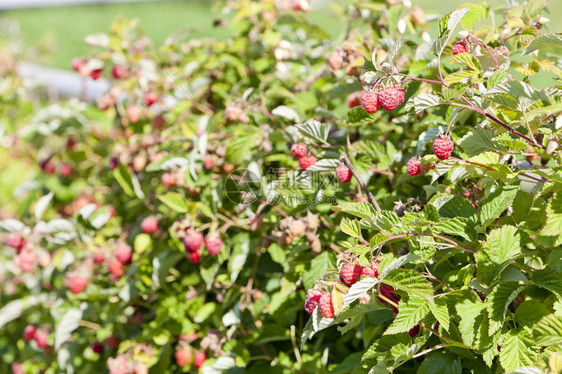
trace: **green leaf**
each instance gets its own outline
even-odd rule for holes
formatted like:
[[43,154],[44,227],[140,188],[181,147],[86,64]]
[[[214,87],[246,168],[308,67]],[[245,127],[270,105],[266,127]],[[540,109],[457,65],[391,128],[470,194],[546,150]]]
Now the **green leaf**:
[[562,318],[558,317],[554,314],[549,314],[541,319],[533,328],[533,335],[536,340],[536,344],[540,346],[548,346],[562,344]]
[[406,104],[405,108],[408,112],[413,106],[415,113],[419,113],[431,107],[440,105],[445,103],[438,95],[428,94],[423,93],[415,96],[410,99]]
[[456,217],[454,218],[442,218],[441,221],[434,225],[433,226],[433,232],[440,234],[446,234],[460,236],[468,241],[475,237],[476,233],[474,229],[475,224],[474,221],[468,218],[460,217]]
[[504,69],[500,69],[493,73],[493,74],[488,80],[487,88],[490,89],[500,84],[507,78],[507,74],[505,70]]
[[505,187],[499,188],[486,198],[481,208],[480,214],[480,222],[483,224],[488,223],[488,219],[489,220],[497,219],[512,203],[516,195],[518,190],[518,186],[503,186]]
[[557,191],[553,196],[548,203],[546,211],[547,220],[545,225],[541,231],[541,235],[548,236],[557,236],[562,235],[562,193]]
[[478,72],[482,71],[482,68],[479,61],[472,54],[464,52],[453,56],[450,61],[450,63],[464,64],[468,67],[474,71]]
[[487,304],[490,319],[489,330],[489,334],[491,335],[500,330],[504,322],[506,313],[509,305],[525,287],[524,285],[520,285],[519,282],[507,282],[497,285],[488,297]]
[[134,240],[134,252],[140,254],[142,254],[147,249],[151,247],[152,243],[152,238],[149,234],[143,233],[141,233],[136,236]]
[[302,124],[296,125],[297,128],[304,136],[321,143],[326,143],[329,135],[330,130],[330,126],[323,124],[318,121],[314,120],[310,120]]
[[399,311],[392,324],[387,329],[384,334],[386,335],[395,334],[406,332],[418,324],[420,320],[424,318],[430,310],[428,301],[423,298],[415,296],[411,296],[407,295],[401,299],[398,307]]
[[538,322],[545,316],[548,315],[548,311],[545,306],[544,303],[538,300],[527,300],[517,307],[515,314],[515,318],[516,322],[524,326],[532,328]]
[[534,341],[531,335],[526,330],[518,328],[516,329],[509,330],[504,337],[500,354],[500,362],[502,367],[508,372],[514,371],[520,368],[530,366],[534,366],[536,362],[536,358],[537,354]]
[[329,253],[329,252],[324,251],[311,260],[310,267],[303,275],[303,283],[307,289],[312,288],[316,282],[316,280],[322,276],[328,268],[335,266]]
[[372,290],[373,288],[380,281],[374,277],[365,277],[351,286],[348,291],[344,298],[343,303],[342,310],[345,310],[346,307],[350,305],[362,295]]
[[473,291],[464,291],[458,295],[455,307],[456,310],[461,319],[458,326],[464,343],[468,346],[472,346],[474,342],[479,325],[484,318],[486,306]]
[[460,21],[464,29],[467,30],[472,29],[477,22],[481,20],[486,18],[488,14],[488,5],[484,3],[480,3],[476,4],[474,2],[470,4],[465,4],[462,6],[469,9],[468,13],[462,17],[461,21]]
[[241,233],[232,238],[233,248],[228,264],[228,269],[230,273],[230,281],[235,282],[239,274],[243,269],[250,251],[250,236],[246,233]]
[[456,10],[445,15],[439,20],[438,25],[438,36],[433,45],[433,50],[436,56],[440,56],[442,53],[452,33],[455,29],[459,22],[465,15],[469,10],[469,8],[461,8],[463,9]]
[[475,80],[476,80],[480,75],[478,71],[470,70],[461,70],[447,75],[444,79],[445,83],[449,85],[450,85],[454,83],[470,83],[470,81]]
[[494,132],[489,130],[484,129],[479,127],[476,127],[470,132],[458,141],[458,144],[462,147],[469,157],[472,157],[484,152],[489,151],[496,151],[505,152],[506,148],[500,144],[492,140],[494,136]]
[[417,373],[420,374],[461,374],[462,368],[459,356],[455,354],[449,353],[436,353],[426,358],[422,363],[418,369]]
[[114,176],[117,181],[121,186],[126,194],[132,197],[136,196],[134,187],[132,182],[132,178],[126,166],[121,165],[114,170]]
[[476,259],[478,267],[478,280],[483,284],[490,284],[501,272],[507,266],[521,253],[522,247],[522,237],[520,232],[513,226],[506,225],[490,232],[482,249],[476,253]]
[[447,331],[449,331],[449,324],[450,320],[449,311],[446,301],[442,298],[434,298],[434,305],[429,305],[432,313],[443,328]]
[[55,336],[55,349],[59,349],[70,337],[73,331],[79,327],[81,319],[82,319],[83,311],[82,309],[69,309],[62,317],[58,323],[56,327]]
[[522,54],[525,55],[537,50],[541,49],[557,47],[562,47],[562,34],[557,34],[552,33],[548,34],[544,34],[537,37],[531,41],[531,42],[523,52]]
[[562,298],[562,279],[561,275],[551,271],[547,269],[541,270],[536,270],[531,277],[531,281],[538,286],[539,286],[557,294],[557,296]]
[[449,218],[462,217],[469,218],[473,216],[476,212],[474,208],[465,198],[458,196],[452,196],[448,194],[439,194],[432,197],[431,204],[437,208],[441,216]]
[[355,123],[362,122],[368,119],[369,120],[373,120],[375,116],[374,115],[367,112],[363,107],[362,108],[361,106],[350,109],[347,114],[347,123],[350,124]]
[[349,202],[341,204],[336,208],[344,212],[352,215],[366,220],[372,222],[376,220],[377,213],[373,207],[369,203],[363,202]]
[[425,279],[423,275],[412,270],[401,269],[397,269],[390,272],[384,279],[384,283],[390,285],[396,289],[404,291],[410,295],[418,296],[426,300],[430,303],[434,303],[433,296],[433,290],[430,282]]
[[169,192],[163,195],[159,196],[158,195],[158,199],[168,207],[173,210],[179,213],[188,213],[188,206],[186,201],[184,197],[180,194],[176,192]]

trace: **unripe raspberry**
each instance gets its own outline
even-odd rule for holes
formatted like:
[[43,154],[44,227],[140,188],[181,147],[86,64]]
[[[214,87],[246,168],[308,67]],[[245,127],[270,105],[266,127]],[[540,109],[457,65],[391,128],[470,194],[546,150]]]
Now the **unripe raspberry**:
[[379,106],[379,97],[377,93],[373,91],[369,90],[362,90],[360,99],[362,107],[368,112],[366,113],[374,113],[378,110]]
[[306,155],[307,153],[307,148],[305,144],[300,143],[296,143],[292,145],[291,150],[292,154],[295,156],[300,158]]
[[421,161],[416,158],[412,158],[408,161],[407,166],[407,171],[410,175],[414,176],[420,174],[421,170]]
[[27,325],[24,330],[23,333],[23,337],[25,341],[30,341],[34,339],[36,331],[35,327],[32,325]]
[[221,238],[216,234],[209,234],[205,240],[205,247],[210,255],[213,256],[217,256],[220,252],[222,248],[223,244],[223,242]]
[[120,243],[116,248],[114,253],[117,260],[123,264],[127,264],[131,262],[132,256],[132,250],[130,246],[128,244],[124,243]]
[[425,13],[422,8],[417,7],[416,8],[412,10],[411,15],[412,22],[417,26],[423,26],[426,24],[426,20]]
[[420,169],[422,173],[428,173],[432,168],[431,169],[432,164],[430,163],[424,163],[421,165],[421,169]]
[[193,231],[195,230],[189,230],[183,240],[183,242],[186,252],[194,252],[198,251],[203,243],[204,239],[203,234],[199,232]]
[[343,58],[339,53],[335,52],[331,54],[328,61],[330,66],[332,69],[333,70],[338,70],[342,68],[343,66]]
[[464,53],[468,52],[468,50],[466,46],[463,42],[457,42],[453,44],[452,51],[453,55],[456,55],[460,53]]
[[164,187],[169,188],[173,187],[176,183],[176,179],[173,173],[164,173],[161,178],[162,184]]
[[306,155],[308,156],[304,156],[299,159],[299,164],[302,170],[304,171],[306,170],[310,167],[314,165],[317,161],[316,157],[313,155]]
[[340,270],[340,279],[345,285],[349,287],[355,283],[356,283],[359,278],[361,274],[362,268],[358,263],[353,264],[351,263],[347,263],[342,266]]
[[334,318],[335,314],[332,302],[331,292],[327,292],[322,295],[319,300],[319,304],[318,305],[321,313],[324,318]]
[[367,294],[366,294],[359,296],[359,302],[362,304],[368,304],[370,302],[371,298],[371,296]]
[[352,171],[343,164],[340,164],[335,170],[337,178],[341,183],[349,183],[352,178]]
[[306,229],[306,225],[303,221],[299,219],[300,220],[295,220],[289,223],[289,231],[292,237],[299,237],[303,235]]
[[320,299],[323,293],[316,289],[309,289],[307,292],[305,303],[305,309],[307,313],[312,314],[312,313],[318,304]]
[[147,365],[142,362],[137,362],[135,365],[133,370],[134,374],[148,374],[148,369]]
[[447,160],[451,155],[454,147],[454,143],[449,136],[445,135],[441,135],[434,140],[433,147],[434,154],[441,160]]
[[151,234],[155,232],[158,228],[158,223],[157,219],[153,216],[147,216],[141,223],[141,228],[144,233]]

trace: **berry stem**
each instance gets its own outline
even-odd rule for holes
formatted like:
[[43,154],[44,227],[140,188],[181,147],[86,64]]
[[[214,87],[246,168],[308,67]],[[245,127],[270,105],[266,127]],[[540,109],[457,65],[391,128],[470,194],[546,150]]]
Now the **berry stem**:
[[495,64],[497,69],[501,69],[500,68],[499,64],[495,55],[485,43],[479,39],[477,39],[477,43],[481,46],[485,48],[488,52],[492,58]]
[[463,344],[443,335],[436,330],[430,327],[426,324],[420,320],[419,325],[420,325],[433,333],[438,336],[442,339],[448,342],[453,345],[464,348],[469,349],[471,349],[470,348]]
[[359,184],[367,196],[369,202],[374,208],[377,212],[381,212],[381,208],[372,194],[368,189],[365,184],[360,177],[360,176],[350,161],[347,153],[343,153],[342,160],[347,167],[348,167]]

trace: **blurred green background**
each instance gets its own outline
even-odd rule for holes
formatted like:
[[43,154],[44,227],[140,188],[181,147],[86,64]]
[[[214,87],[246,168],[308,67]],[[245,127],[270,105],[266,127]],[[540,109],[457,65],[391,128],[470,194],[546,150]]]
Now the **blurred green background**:
[[[219,37],[226,36],[225,30],[213,27],[213,14],[221,14],[217,11],[213,12],[211,8],[215,2],[210,0],[180,0],[176,1],[163,1],[132,3],[119,3],[52,7],[3,11],[0,15],[20,23],[24,44],[31,45],[41,42],[55,47],[55,53],[42,63],[56,67],[68,69],[72,57],[88,53],[89,48],[83,41],[86,35],[109,30],[110,23],[118,15],[140,19],[140,27],[157,45],[161,45],[169,34],[184,29],[192,30],[191,37],[195,38],[204,36]],[[339,35],[343,28],[331,6],[335,4],[342,6],[348,1],[333,1],[319,0],[314,2],[321,8],[313,11],[311,17],[325,28],[334,38]],[[411,5],[421,7],[428,13],[443,14],[468,1],[460,0],[437,1],[433,0],[413,0]],[[562,23],[554,22],[556,14],[562,13],[562,0],[555,0],[548,6],[549,12],[545,15],[554,21],[548,25],[551,32],[562,32]],[[495,6],[503,5],[506,1],[498,0],[488,1]]]

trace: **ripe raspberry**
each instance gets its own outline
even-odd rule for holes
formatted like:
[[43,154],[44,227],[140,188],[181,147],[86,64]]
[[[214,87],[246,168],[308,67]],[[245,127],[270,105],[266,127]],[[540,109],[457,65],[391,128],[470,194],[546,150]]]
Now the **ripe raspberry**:
[[98,69],[91,71],[90,76],[93,80],[97,80],[102,76],[103,70],[104,69]]
[[362,107],[369,113],[374,113],[378,110],[379,106],[379,97],[376,92],[368,90],[362,90],[360,99]]
[[124,274],[123,268],[123,264],[115,258],[111,258],[108,262],[107,265],[110,272],[114,277],[120,277]]
[[304,156],[299,159],[299,164],[302,170],[304,171],[308,169],[310,167],[314,165],[317,161],[316,157],[312,155],[306,155],[308,156]]
[[65,177],[69,177],[71,175],[72,171],[72,170],[71,166],[67,164],[63,164],[61,167],[60,172],[61,176]]
[[338,180],[342,183],[347,183],[352,179],[352,175],[351,170],[344,165],[345,164],[340,164],[336,169],[336,175]]
[[350,286],[357,282],[360,276],[362,271],[362,267],[358,264],[347,263],[342,266],[340,270],[340,279],[345,285]]
[[223,242],[221,238],[216,234],[209,234],[205,240],[205,247],[210,255],[213,256],[217,256],[221,251],[223,244]]
[[126,73],[126,71],[124,67],[119,65],[115,65],[112,70],[112,74],[115,79],[120,79],[124,77]]
[[445,135],[441,135],[434,140],[433,147],[434,154],[441,160],[447,160],[451,155],[454,147],[454,143],[449,136]]
[[188,257],[190,261],[190,262],[195,263],[199,263],[201,259],[200,254],[201,254],[200,250],[199,250],[192,252],[188,252]]
[[378,97],[381,105],[385,110],[390,111],[394,110],[402,104],[404,100],[405,96],[405,91],[400,87],[391,87],[386,88],[379,93]]
[[155,232],[158,228],[158,223],[157,219],[153,216],[147,216],[141,223],[141,228],[144,233],[151,234]]
[[420,327],[418,324],[408,331],[408,333],[413,339],[416,335],[417,335],[420,329]]
[[103,353],[104,349],[104,347],[102,343],[98,342],[93,342],[90,347],[94,353],[99,354]]
[[48,345],[47,341],[49,335],[47,331],[41,330],[37,330],[34,336],[34,340],[35,340],[39,348],[46,348]]
[[9,235],[7,244],[11,247],[15,249],[19,252],[24,247],[26,243],[25,239],[21,234],[15,233],[10,233]]
[[164,187],[169,188],[173,187],[176,183],[176,179],[173,173],[164,173],[161,178],[162,184]]
[[300,143],[296,143],[292,145],[291,150],[292,154],[297,157],[300,158],[306,155],[307,153],[307,148],[305,144]]
[[123,264],[127,264],[131,262],[132,256],[132,251],[131,247],[127,244],[125,243],[121,243],[116,248],[114,253],[117,260]]
[[79,72],[85,64],[85,62],[82,58],[76,57],[74,58],[73,58],[71,62],[71,66],[74,71]]
[[191,360],[192,356],[192,354],[191,350],[187,347],[183,348],[181,348],[177,350],[176,349],[175,356],[178,366],[183,367],[189,364]]
[[155,93],[151,92],[147,92],[144,96],[144,102],[145,106],[149,107],[156,103],[158,101],[158,97]]
[[309,289],[307,292],[305,303],[305,311],[310,314],[312,314],[312,313],[318,304],[322,294],[319,290],[315,289]]
[[82,292],[86,287],[89,279],[83,276],[73,276],[68,279],[68,286],[71,292],[75,294],[78,294]]
[[421,170],[421,161],[416,158],[412,158],[408,161],[407,166],[407,173],[413,176],[420,174]]
[[36,332],[36,330],[34,326],[32,325],[27,325],[24,330],[23,333],[23,337],[25,341],[30,341],[34,339]]
[[202,233],[191,230],[187,233],[187,234],[183,240],[183,242],[186,252],[194,252],[198,251],[203,243],[204,238]]
[[463,42],[457,42],[453,44],[452,51],[453,55],[456,55],[460,53],[464,53],[468,52],[468,50],[466,46]]
[[327,292],[322,295],[319,300],[319,308],[321,313],[324,318],[334,318],[335,315],[333,306],[332,301],[331,293]]
[[361,92],[354,92],[348,95],[347,104],[350,109],[361,105]]
[[378,270],[370,267],[363,267],[360,275],[363,276],[378,277]]
[[343,64],[343,58],[339,53],[335,52],[331,54],[328,61],[330,66],[332,69],[333,70],[338,70],[342,68]]
[[207,358],[207,356],[205,352],[197,351],[195,351],[193,355],[194,361],[194,366],[198,369],[202,367]]
[[93,259],[95,263],[99,265],[103,263],[105,260],[105,254],[103,250],[97,250],[93,255]]

